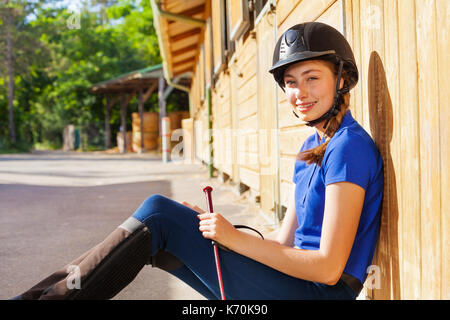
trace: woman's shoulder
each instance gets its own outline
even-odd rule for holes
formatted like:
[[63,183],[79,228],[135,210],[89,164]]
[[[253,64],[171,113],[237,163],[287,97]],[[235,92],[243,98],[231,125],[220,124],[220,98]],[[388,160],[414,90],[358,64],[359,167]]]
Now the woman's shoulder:
[[328,155],[340,156],[336,154],[341,154],[341,156],[351,156],[356,157],[362,161],[371,161],[377,162],[381,160],[381,157],[378,149],[375,143],[371,137],[359,124],[355,122],[354,125],[339,130],[332,138],[327,147],[325,157]]
[[372,182],[382,178],[383,170],[383,162],[379,152],[372,138],[363,130],[351,128],[345,128],[344,130],[340,130],[330,141],[326,149],[321,168],[325,178],[326,184],[342,181],[352,182],[359,185],[366,190]]
[[356,122],[352,125],[337,131],[330,141],[330,144],[335,146],[340,145],[344,145],[352,147],[356,147],[367,148],[374,150],[378,150],[373,140],[366,130]]

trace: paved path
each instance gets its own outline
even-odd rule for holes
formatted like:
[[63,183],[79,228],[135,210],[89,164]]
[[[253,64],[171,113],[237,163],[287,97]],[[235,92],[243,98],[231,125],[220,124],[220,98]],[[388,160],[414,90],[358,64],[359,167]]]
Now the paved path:
[[[205,208],[202,187],[212,185],[215,211],[222,213],[234,223],[245,223],[265,231],[269,230],[267,223],[258,213],[258,209],[242,196],[237,196],[229,185],[220,183],[215,179],[208,179],[206,167],[199,164],[163,163],[153,154],[133,154],[125,155],[98,153],[84,153],[55,151],[13,155],[0,155],[0,299],[7,299],[24,291],[57,269],[74,259],[99,242],[130,215],[148,195],[159,193],[178,201],[185,200]],[[204,299],[198,293],[168,273],[148,266],[142,270],[136,279],[114,299]]]

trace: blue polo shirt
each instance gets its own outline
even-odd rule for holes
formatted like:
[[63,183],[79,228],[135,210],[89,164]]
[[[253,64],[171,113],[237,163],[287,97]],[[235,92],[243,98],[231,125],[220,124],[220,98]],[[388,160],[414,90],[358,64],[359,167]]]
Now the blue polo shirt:
[[[325,201],[325,187],[330,184],[338,182],[350,182],[358,185],[365,189],[365,198],[355,239],[344,272],[358,278],[363,284],[367,276],[366,269],[371,264],[379,231],[384,180],[382,159],[379,152],[372,139],[364,129],[353,119],[349,109],[344,116],[341,126],[331,139],[327,146],[321,166],[314,164],[308,165],[303,161],[296,160],[293,181],[296,185],[295,198],[298,227],[296,231],[294,244],[302,249],[315,250],[319,249],[320,243]],[[306,139],[300,151],[311,149],[325,142],[324,138],[320,139],[317,132]]]

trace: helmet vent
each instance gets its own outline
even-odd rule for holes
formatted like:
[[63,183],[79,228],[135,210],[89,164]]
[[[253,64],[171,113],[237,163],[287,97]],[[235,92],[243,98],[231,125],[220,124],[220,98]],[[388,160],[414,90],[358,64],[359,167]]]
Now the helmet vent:
[[288,30],[286,33],[285,37],[286,39],[286,43],[289,47],[290,46],[297,40],[297,32],[293,30]]

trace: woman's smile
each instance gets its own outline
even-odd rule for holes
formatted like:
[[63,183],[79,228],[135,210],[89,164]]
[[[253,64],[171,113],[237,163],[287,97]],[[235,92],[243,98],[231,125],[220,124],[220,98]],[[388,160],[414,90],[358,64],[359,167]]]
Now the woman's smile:
[[315,106],[316,102],[309,102],[305,103],[296,103],[296,109],[300,112],[305,113],[312,109]]

